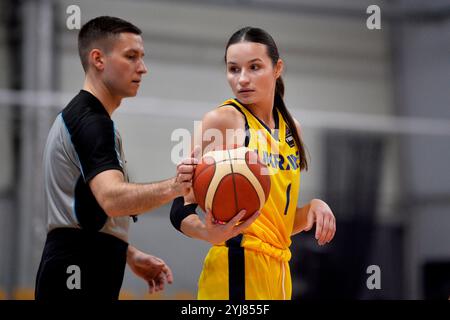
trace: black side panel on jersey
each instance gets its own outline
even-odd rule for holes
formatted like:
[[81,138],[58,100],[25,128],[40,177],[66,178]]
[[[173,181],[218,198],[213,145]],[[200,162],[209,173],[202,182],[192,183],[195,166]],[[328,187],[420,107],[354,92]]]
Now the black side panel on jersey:
[[75,200],[74,207],[76,216],[78,221],[81,228],[90,231],[99,231],[103,227],[106,222],[108,217],[104,211],[100,206],[96,200],[89,186],[85,182],[81,175],[76,184],[75,191]]
[[120,165],[115,146],[115,140],[114,125],[108,114],[98,99],[88,92],[82,90],[68,105],[62,112],[62,117],[70,135],[72,142],[81,164],[83,177],[86,183],[100,172],[111,169],[115,169],[123,171]]
[[108,217],[95,198],[88,184],[91,179],[103,171],[113,169],[123,171],[118,158],[115,143],[115,135],[113,123],[100,101],[94,96],[88,92],[81,90],[79,94],[74,98],[62,112],[62,117],[66,127],[70,135],[73,146],[77,154],[81,167],[81,175],[76,182],[74,198],[74,206],[76,217],[81,228],[92,231],[97,231],[101,229],[106,222]]

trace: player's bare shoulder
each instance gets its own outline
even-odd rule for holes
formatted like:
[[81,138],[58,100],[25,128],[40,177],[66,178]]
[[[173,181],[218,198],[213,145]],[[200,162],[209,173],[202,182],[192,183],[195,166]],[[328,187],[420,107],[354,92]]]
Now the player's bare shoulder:
[[214,109],[206,113],[203,118],[203,128],[215,128],[220,130],[233,129],[245,129],[245,120],[244,115],[237,110],[231,105],[226,105]]

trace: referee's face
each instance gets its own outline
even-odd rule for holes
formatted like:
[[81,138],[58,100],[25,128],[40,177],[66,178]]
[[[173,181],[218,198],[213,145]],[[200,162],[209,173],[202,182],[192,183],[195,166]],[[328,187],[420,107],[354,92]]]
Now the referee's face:
[[144,62],[144,50],[143,41],[140,35],[129,33],[121,33],[114,41],[113,47],[105,57],[105,66],[103,74],[103,80],[112,95],[122,98],[135,96],[137,94],[143,74],[147,73],[147,69]]

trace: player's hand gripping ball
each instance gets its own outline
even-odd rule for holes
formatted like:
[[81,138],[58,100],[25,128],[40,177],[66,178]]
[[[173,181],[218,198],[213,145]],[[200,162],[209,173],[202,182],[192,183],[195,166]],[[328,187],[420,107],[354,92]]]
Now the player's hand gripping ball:
[[210,209],[215,219],[224,222],[231,220],[236,214],[245,208],[246,214],[242,220],[245,220],[258,210],[263,207],[269,195],[271,183],[267,166],[261,161],[256,152],[244,147],[240,147],[232,149],[216,150],[205,153],[196,168],[193,179],[193,189],[196,200],[203,211]]

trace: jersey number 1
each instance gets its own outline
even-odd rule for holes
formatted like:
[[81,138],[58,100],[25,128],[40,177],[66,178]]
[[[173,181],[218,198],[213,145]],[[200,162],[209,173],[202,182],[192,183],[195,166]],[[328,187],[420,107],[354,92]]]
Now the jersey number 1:
[[290,195],[291,185],[290,183],[287,187],[286,192],[286,207],[285,205],[284,215],[287,215],[288,210],[290,201]]

